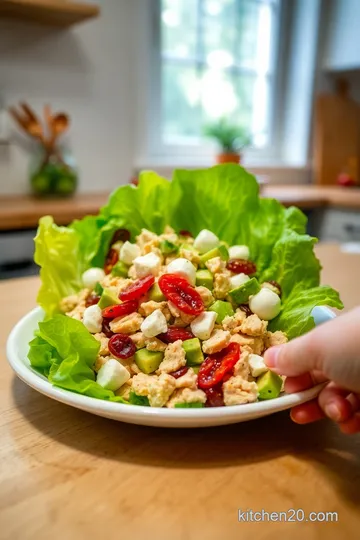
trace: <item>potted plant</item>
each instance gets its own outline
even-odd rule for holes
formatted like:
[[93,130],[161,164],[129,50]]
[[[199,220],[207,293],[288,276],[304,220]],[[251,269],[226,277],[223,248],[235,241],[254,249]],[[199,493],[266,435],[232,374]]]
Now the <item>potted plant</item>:
[[249,130],[243,126],[230,123],[226,118],[222,118],[212,123],[208,124],[204,127],[204,132],[205,136],[216,140],[222,151],[216,157],[218,163],[241,163],[241,151],[251,143],[251,136]]

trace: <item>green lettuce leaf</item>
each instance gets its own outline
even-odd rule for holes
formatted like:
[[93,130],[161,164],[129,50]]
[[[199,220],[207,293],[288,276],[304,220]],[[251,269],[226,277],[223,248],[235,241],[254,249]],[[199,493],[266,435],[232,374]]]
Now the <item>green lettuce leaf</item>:
[[[259,198],[259,187],[254,177],[238,165],[228,164],[201,170],[176,170],[171,183],[152,172],[141,173],[139,187],[129,185],[118,188],[110,197],[108,204],[101,209],[98,216],[91,216],[75,222],[68,227],[56,227],[50,217],[42,218],[35,242],[36,246],[35,260],[41,267],[42,285],[39,294],[38,301],[49,317],[57,312],[60,299],[81,289],[81,273],[92,265],[102,267],[114,232],[119,228],[129,229],[133,240],[143,227],[160,234],[168,223],[177,230],[185,229],[196,235],[202,228],[208,228],[229,244],[248,244],[252,259],[256,261],[259,281],[277,280],[283,289],[283,311],[271,324],[273,328],[290,329],[291,336],[299,335],[314,325],[309,309],[310,304],[337,307],[341,306],[337,294],[330,289],[320,287],[320,264],[314,253],[313,247],[316,240],[305,234],[306,228],[306,216],[297,208],[285,208],[276,200]],[[296,316],[290,316],[296,310]]]
[[85,395],[96,398],[123,403],[128,403],[122,398],[115,395],[113,391],[106,390],[96,383],[93,367],[96,360],[100,345],[98,341],[90,334],[81,322],[63,315],[59,314],[39,324],[39,329],[35,338],[30,342],[29,359],[32,366],[46,376],[53,385]]
[[343,305],[337,292],[330,287],[326,286],[319,286],[307,290],[299,291],[297,288],[294,292],[283,305],[280,315],[270,322],[270,331],[281,330],[286,333],[288,338],[292,339],[305,333],[311,330],[315,325],[314,319],[311,315],[312,310],[317,306],[331,306],[342,310]]

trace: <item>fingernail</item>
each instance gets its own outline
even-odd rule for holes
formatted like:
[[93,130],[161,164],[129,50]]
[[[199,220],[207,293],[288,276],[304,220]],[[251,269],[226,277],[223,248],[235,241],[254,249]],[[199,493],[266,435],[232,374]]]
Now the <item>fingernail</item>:
[[277,362],[280,350],[280,346],[274,346],[267,350],[264,359],[266,365],[270,368],[276,368],[277,364]]
[[339,422],[341,418],[341,413],[338,407],[335,403],[328,403],[325,408],[325,412],[326,416],[327,416],[334,421]]

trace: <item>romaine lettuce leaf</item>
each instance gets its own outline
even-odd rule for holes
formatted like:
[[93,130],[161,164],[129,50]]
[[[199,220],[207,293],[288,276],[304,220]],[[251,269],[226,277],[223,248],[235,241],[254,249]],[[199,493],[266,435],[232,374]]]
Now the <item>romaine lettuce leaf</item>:
[[30,342],[29,359],[32,366],[43,374],[47,376],[50,382],[56,386],[95,398],[124,403],[128,403],[122,398],[115,395],[113,391],[106,390],[96,383],[93,369],[100,346],[99,342],[90,334],[81,322],[66,316],[59,314],[39,324],[39,328],[36,338]]

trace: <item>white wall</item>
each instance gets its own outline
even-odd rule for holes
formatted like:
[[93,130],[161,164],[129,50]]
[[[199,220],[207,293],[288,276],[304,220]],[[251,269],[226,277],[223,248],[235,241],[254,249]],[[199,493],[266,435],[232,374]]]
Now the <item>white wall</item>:
[[[68,112],[73,120],[69,140],[81,169],[80,191],[103,191],[128,182],[132,172],[134,133],[134,87],[133,72],[134,6],[133,0],[101,0],[101,17],[69,29],[62,30],[12,21],[0,21],[0,96],[8,106],[25,98],[39,113],[44,103],[49,102],[55,109]],[[8,146],[0,146],[0,194],[11,193],[22,193],[28,190],[27,170],[29,157],[28,142],[17,134],[15,127],[12,131],[12,143]]]

